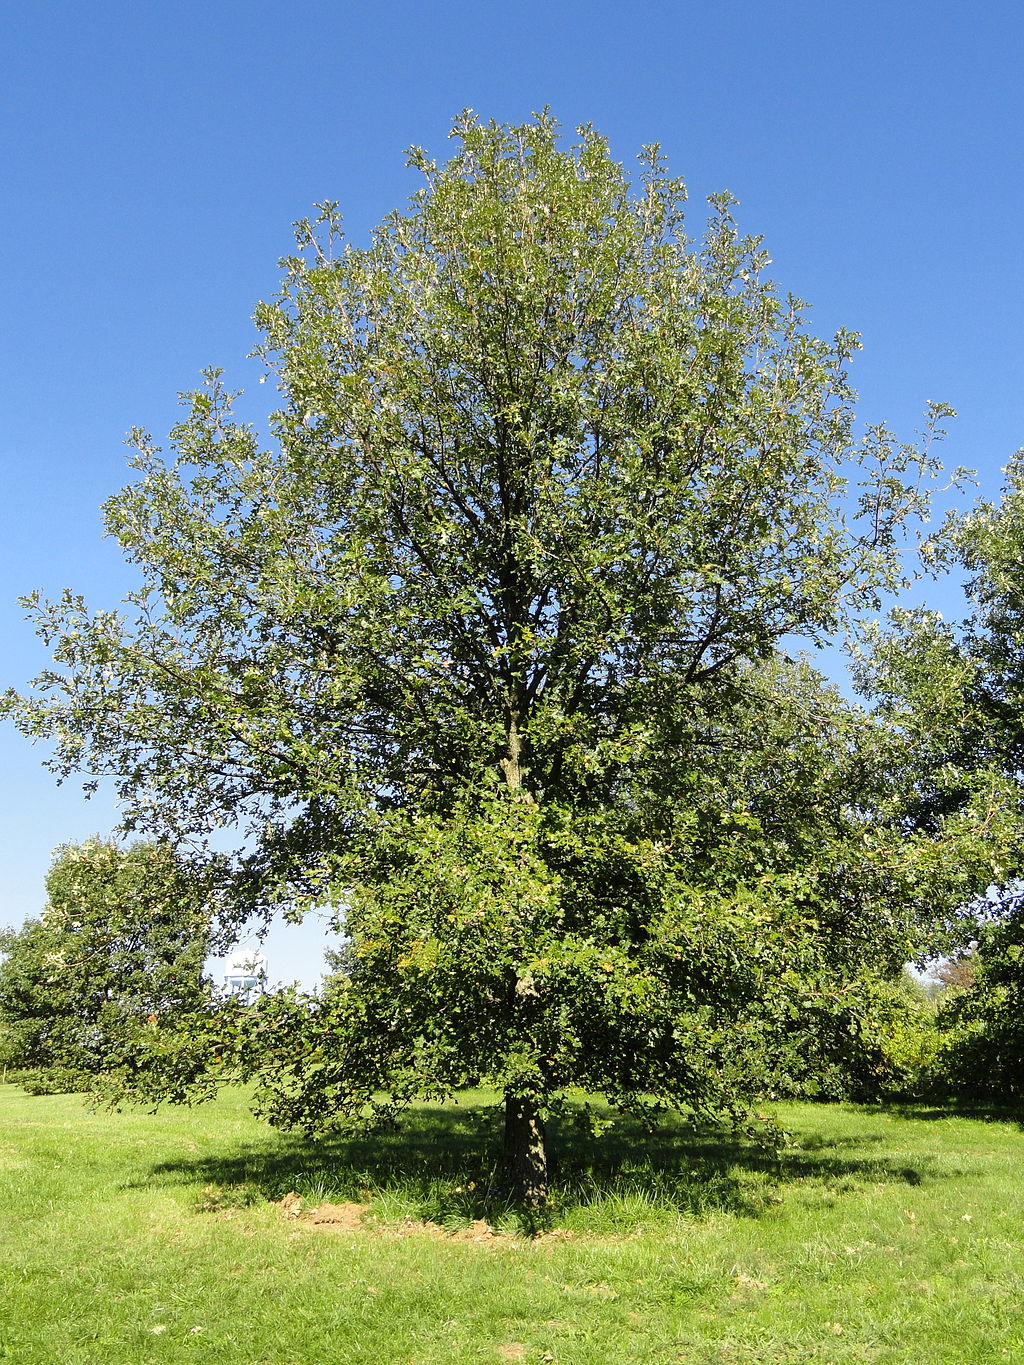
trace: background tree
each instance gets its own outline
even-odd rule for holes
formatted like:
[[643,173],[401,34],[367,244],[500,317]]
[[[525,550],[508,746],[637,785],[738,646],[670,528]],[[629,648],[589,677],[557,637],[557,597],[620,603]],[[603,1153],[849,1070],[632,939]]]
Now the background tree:
[[1018,889],[1003,896],[997,912],[977,929],[978,948],[968,961],[972,969],[968,983],[950,990],[941,1003],[938,1019],[944,1038],[942,1058],[946,1086],[956,1094],[1020,1105],[1024,1097],[1024,1021],[1020,1015],[1024,981],[1024,893]]
[[122,1063],[134,1040],[162,1016],[197,1009],[209,995],[202,971],[210,940],[209,912],[171,850],[160,844],[140,843],[127,847],[96,839],[59,849],[46,879],[47,904],[40,918],[29,920],[20,931],[0,933],[0,1028],[6,1041],[6,1065],[59,1072],[64,1081],[79,1075],[85,1081]]
[[1024,897],[1020,894],[1024,867],[1024,457],[1019,453],[1009,465],[1003,500],[997,505],[985,504],[955,521],[946,553],[953,564],[965,573],[970,615],[958,625],[925,610],[895,613],[892,629],[878,639],[862,673],[863,685],[875,695],[888,724],[901,728],[916,771],[915,790],[921,819],[934,820],[965,805],[979,784],[1000,782],[1002,792],[997,816],[1004,826],[1003,850],[986,895],[977,897],[951,927],[948,946],[956,957],[938,973],[951,987],[938,1016],[946,1037],[942,1058],[951,1084],[967,1093],[1020,1100],[1024,1039],[1017,1016],[1023,987]]
[[[898,553],[926,505],[933,458],[876,427],[857,443],[845,366],[856,341],[844,332],[828,343],[807,333],[802,303],[773,289],[760,240],[739,235],[728,196],[716,196],[702,241],[684,235],[682,186],[649,148],[634,186],[591,128],[564,150],[547,114],[524,126],[483,125],[465,115],[447,166],[411,152],[424,187],[359,250],[345,243],[334,204],[301,225],[278,299],[259,308],[260,356],[283,394],[268,449],[239,422],[215,373],[190,400],[169,461],[137,432],[136,481],[106,505],[107,527],[143,575],[126,613],[90,612],[76,596],[31,604],[57,662],[30,699],[7,698],[24,731],[56,741],[56,771],[113,776],[131,827],[189,840],[228,826],[239,830],[238,854],[217,856],[236,914],[341,900],[358,965],[297,1060],[274,1112],[307,1125],[345,1121],[484,1078],[506,1095],[507,1180],[523,1197],[539,1198],[545,1182],[543,1117],[569,1087],[586,1084],[629,1106],[657,1099],[723,1113],[764,1088],[764,1021],[800,1017],[810,981],[850,970],[862,952],[903,953],[917,914],[953,902],[977,857],[949,879],[941,844],[920,841],[857,757],[868,723],[805,673],[787,671],[779,651],[797,641],[832,641],[905,580]],[[851,773],[861,806],[842,793]]]
[[978,974],[978,964],[976,948],[969,948],[957,957],[944,959],[935,966],[930,975],[935,997],[940,999],[972,989],[976,982]]
[[[1019,453],[1008,467],[1004,495],[999,505],[984,505],[962,521],[955,543],[960,563],[969,576],[966,592],[974,610],[960,633],[954,658],[959,656],[963,688],[962,706],[968,721],[956,753],[956,768],[987,766],[998,769],[1012,784],[1005,801],[1016,822],[1016,835],[1007,851],[996,886],[982,907],[975,950],[955,964],[961,977],[939,1015],[947,1040],[943,1056],[951,1086],[963,1093],[1019,1103],[1024,1096],[1024,1032],[1020,1008],[1024,992],[1024,628],[1024,453]],[[917,629],[924,640],[937,626],[922,621]],[[944,640],[950,642],[950,631],[941,631]]]

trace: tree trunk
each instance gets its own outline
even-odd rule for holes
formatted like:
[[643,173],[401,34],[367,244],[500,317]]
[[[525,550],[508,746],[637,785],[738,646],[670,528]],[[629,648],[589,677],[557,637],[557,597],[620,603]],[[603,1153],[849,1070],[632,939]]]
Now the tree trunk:
[[543,1203],[547,1194],[547,1160],[544,1125],[535,1103],[506,1094],[505,1106],[504,1182],[516,1201],[535,1207]]
[[[544,1126],[536,1105],[530,1100],[506,1094],[505,1100],[505,1129],[503,1163],[503,1183],[513,1198],[524,1205],[536,1207],[544,1203],[547,1193],[547,1160]],[[508,716],[506,733],[507,751],[500,764],[508,788],[521,800],[523,795],[522,772],[522,745],[518,726],[519,712],[513,706]],[[511,1000],[515,1001],[514,987]]]

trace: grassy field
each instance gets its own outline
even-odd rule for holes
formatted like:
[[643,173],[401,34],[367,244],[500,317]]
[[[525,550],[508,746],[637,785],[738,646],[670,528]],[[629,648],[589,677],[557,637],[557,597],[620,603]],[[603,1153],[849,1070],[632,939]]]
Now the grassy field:
[[[244,1094],[227,1095],[213,1108],[157,1113],[89,1113],[77,1097],[32,1097],[5,1085],[0,1097],[0,1359],[31,1365],[142,1365],[153,1361],[243,1365],[499,1362],[605,1365],[609,1362],[832,1362],[1024,1362],[1024,1230],[1021,1218],[1023,1131],[1007,1118],[801,1104],[780,1110],[793,1141],[777,1162],[738,1142],[676,1122],[651,1135],[623,1126],[598,1144],[568,1128],[556,1135],[557,1189],[545,1236],[524,1237],[510,1211],[487,1204],[494,1120],[476,1095],[453,1107],[418,1109],[407,1132],[360,1143],[310,1143],[274,1133],[247,1115]],[[330,1199],[368,1205],[361,1225],[315,1226],[307,1216],[289,1219],[273,1202],[294,1190],[309,1208]],[[473,1219],[487,1219],[502,1235],[457,1234]]]

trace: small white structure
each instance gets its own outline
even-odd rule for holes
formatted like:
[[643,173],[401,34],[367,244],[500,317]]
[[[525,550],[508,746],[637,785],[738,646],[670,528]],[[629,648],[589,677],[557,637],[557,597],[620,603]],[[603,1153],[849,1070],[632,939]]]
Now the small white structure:
[[266,987],[267,975],[267,958],[256,949],[242,949],[236,951],[226,960],[223,979],[223,989],[228,996],[252,996],[262,993]]

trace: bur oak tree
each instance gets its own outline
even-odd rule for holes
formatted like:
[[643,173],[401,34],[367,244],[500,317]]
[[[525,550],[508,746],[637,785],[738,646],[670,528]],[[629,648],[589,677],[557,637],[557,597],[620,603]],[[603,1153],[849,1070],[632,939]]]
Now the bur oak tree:
[[703,235],[686,235],[683,188],[651,146],[632,180],[590,127],[566,146],[547,113],[516,127],[464,115],[446,165],[411,151],[422,187],[360,247],[346,242],[336,204],[300,225],[277,297],[257,309],[258,357],[281,394],[266,441],[237,419],[218,372],[190,396],[166,457],[143,432],[134,433],[136,480],[106,504],[106,524],[142,580],[122,611],[91,611],[77,595],[30,603],[56,661],[30,696],[7,701],[25,732],[54,742],[56,771],[113,778],[130,827],[186,841],[216,832],[219,865],[236,914],[333,902],[352,942],[345,982],[303,1011],[267,1002],[259,1051],[278,1120],[315,1127],[390,1113],[416,1095],[444,1095],[473,1080],[496,1085],[506,1098],[506,1182],[524,1199],[542,1198],[546,1176],[544,1116],[574,1086],[598,1090],[622,1106],[672,1102],[720,1114],[771,1088],[777,1043],[842,994],[867,955],[898,957],[925,913],[957,893],[934,839],[918,841],[865,755],[886,740],[787,651],[840,638],[906,579],[900,559],[925,512],[933,455],[878,426],[857,437],[846,369],[855,337],[815,338],[802,303],[771,284],[762,241],[739,233],[729,195],[714,196]]

